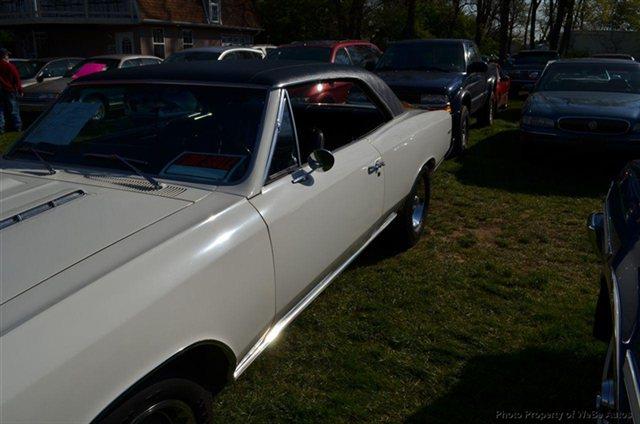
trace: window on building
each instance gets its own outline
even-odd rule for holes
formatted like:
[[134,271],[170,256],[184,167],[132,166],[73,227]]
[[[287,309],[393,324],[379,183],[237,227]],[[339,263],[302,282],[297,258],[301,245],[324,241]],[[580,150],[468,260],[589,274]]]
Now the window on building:
[[124,37],[123,39],[122,37],[120,49],[123,54],[132,54],[133,52],[133,47],[131,39],[127,37]]
[[163,58],[165,57],[165,45],[164,30],[161,28],[157,28],[152,30],[153,54],[158,57]]
[[183,49],[186,49],[191,48],[194,46],[193,39],[193,34],[192,30],[183,30],[182,33],[182,43]]
[[208,1],[208,5],[209,19],[210,23],[219,23],[221,22],[220,15],[220,0],[210,0]]

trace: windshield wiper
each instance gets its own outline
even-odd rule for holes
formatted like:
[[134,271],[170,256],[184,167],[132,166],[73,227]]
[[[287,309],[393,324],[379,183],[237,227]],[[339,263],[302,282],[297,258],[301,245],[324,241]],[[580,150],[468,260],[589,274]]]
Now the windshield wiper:
[[16,149],[16,151],[23,152],[28,152],[35,156],[38,160],[48,171],[50,176],[56,174],[56,170],[42,157],[42,154],[51,156],[55,154],[52,152],[37,149],[33,147],[25,147],[27,146]]
[[151,184],[152,184],[153,188],[157,190],[162,188],[162,185],[157,180],[141,171],[135,166],[131,162],[136,162],[144,164],[147,164],[147,162],[139,160],[127,158],[121,156],[117,154],[84,153],[83,156],[88,157],[102,158],[106,159],[117,160],[128,167],[133,171],[139,176],[143,178]]

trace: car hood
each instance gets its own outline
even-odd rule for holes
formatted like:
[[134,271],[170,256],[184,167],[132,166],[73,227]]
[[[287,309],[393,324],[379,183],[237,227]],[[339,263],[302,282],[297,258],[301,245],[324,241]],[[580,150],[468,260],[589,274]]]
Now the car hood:
[[406,71],[381,71],[376,74],[388,85],[393,89],[397,88],[410,89],[426,94],[444,94],[450,91],[462,81],[462,74],[453,72]]
[[619,118],[635,121],[640,119],[640,94],[624,93],[561,91],[544,91],[534,93],[528,98],[524,113],[541,114],[552,117],[569,116],[597,116]]
[[71,78],[60,78],[51,80],[40,83],[33,84],[25,88],[24,91],[25,95],[37,93],[54,93],[58,94],[65,90],[67,86],[71,80]]
[[[10,300],[56,274],[145,227],[193,203],[183,198],[175,198],[118,188],[60,180],[65,176],[48,177],[23,175],[2,170],[0,174],[0,196],[2,200],[0,234],[0,295],[2,304]],[[52,207],[56,200],[61,203]]]

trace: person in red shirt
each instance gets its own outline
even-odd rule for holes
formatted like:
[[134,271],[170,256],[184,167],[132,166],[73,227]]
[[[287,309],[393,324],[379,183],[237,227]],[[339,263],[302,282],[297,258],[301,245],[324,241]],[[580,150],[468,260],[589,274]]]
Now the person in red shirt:
[[10,122],[14,131],[21,131],[22,125],[17,98],[23,94],[21,81],[19,73],[17,69],[13,64],[9,62],[9,58],[10,52],[4,48],[0,48],[0,134],[5,133],[5,116]]

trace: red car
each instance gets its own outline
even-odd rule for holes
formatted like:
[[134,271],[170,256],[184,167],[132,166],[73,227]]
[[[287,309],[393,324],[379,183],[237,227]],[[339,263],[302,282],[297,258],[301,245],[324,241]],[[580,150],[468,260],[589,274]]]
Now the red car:
[[[287,60],[331,63],[358,66],[372,71],[383,52],[372,43],[361,40],[346,40],[342,41],[319,41],[297,42],[281,46],[269,52],[266,60]],[[307,93],[295,93],[316,103],[345,103],[351,85],[335,83],[332,84],[319,84]]]
[[494,93],[496,101],[496,110],[502,110],[507,109],[509,100],[509,93],[511,85],[511,81],[510,77],[505,74],[502,70],[500,66],[496,64],[496,80],[494,89]]

